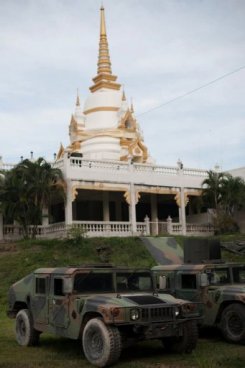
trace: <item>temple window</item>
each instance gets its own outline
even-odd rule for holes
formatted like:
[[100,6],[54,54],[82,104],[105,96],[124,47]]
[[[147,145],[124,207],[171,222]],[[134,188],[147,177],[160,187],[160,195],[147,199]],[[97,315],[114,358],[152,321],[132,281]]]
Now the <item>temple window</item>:
[[125,127],[126,129],[130,129],[131,127],[131,123],[128,119],[125,123]]

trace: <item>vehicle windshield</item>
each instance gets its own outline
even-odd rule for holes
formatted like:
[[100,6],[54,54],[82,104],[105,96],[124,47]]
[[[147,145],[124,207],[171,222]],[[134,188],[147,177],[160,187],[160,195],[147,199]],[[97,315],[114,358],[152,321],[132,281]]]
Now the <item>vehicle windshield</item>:
[[113,275],[112,273],[100,272],[92,272],[88,273],[79,273],[75,275],[74,284],[74,292],[79,293],[101,293],[114,292],[113,283]]
[[220,285],[230,283],[230,277],[229,268],[213,268],[215,269],[207,270],[207,273],[210,285]]
[[117,272],[116,276],[116,280],[117,292],[121,292],[150,291],[152,292],[153,290],[152,278],[150,272],[132,272],[128,271],[130,272]]
[[234,282],[237,283],[245,283],[245,264],[244,266],[240,266],[239,268],[239,266],[235,267],[232,268],[233,278]]

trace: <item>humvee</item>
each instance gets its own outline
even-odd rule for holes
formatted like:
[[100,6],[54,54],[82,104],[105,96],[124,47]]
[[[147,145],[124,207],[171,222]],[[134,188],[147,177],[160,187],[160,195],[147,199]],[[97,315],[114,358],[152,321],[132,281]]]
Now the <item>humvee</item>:
[[245,343],[245,265],[236,263],[227,263],[220,261],[215,263],[210,262],[197,264],[191,264],[161,265],[153,267],[152,270],[159,292],[166,292],[178,298],[182,298],[197,302],[202,302],[204,305],[204,317],[201,322],[203,326],[217,326],[221,331],[225,339],[230,342],[237,343]]
[[8,317],[16,319],[16,338],[18,343],[23,346],[37,345],[41,333],[47,332],[72,339],[81,339],[83,351],[88,361],[98,367],[110,365],[117,361],[123,348],[132,343],[147,339],[157,339],[161,340],[165,348],[180,353],[189,353],[195,348],[197,341],[197,322],[201,317],[196,303],[177,299],[170,295],[159,295],[154,291],[151,271],[146,269],[117,268],[112,266],[94,265],[86,265],[61,268],[42,268],[36,270],[11,286],[9,293],[9,302]]

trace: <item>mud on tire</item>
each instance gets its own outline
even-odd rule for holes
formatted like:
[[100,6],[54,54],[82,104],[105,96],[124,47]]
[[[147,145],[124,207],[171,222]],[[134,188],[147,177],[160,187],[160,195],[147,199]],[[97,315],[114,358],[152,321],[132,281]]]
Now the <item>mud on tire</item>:
[[191,353],[195,348],[197,344],[198,336],[198,330],[197,326],[196,321],[188,321],[183,324],[183,335],[179,337],[175,337],[165,338],[162,341],[165,348],[168,352],[177,353],[181,354],[184,353]]
[[93,318],[87,322],[83,332],[82,341],[83,349],[85,356],[90,363],[98,367],[103,367],[111,365],[118,360],[120,356],[122,348],[121,338],[120,333],[117,327],[105,325],[101,319],[97,318]]
[[221,323],[220,325],[222,333],[225,339],[230,342],[237,343],[244,343],[245,341],[245,307],[244,305],[236,304],[232,304],[227,307],[226,307],[222,313],[221,319]]
[[34,329],[33,324],[33,320],[30,311],[27,309],[22,309],[17,313],[16,320],[16,326],[15,330],[16,334],[16,339],[19,345],[26,346],[33,346],[38,344],[39,343],[39,339],[40,333],[36,330]]

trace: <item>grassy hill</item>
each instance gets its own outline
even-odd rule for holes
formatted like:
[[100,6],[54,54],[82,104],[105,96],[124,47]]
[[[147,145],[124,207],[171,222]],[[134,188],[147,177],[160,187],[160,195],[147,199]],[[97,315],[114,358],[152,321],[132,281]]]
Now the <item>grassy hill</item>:
[[[75,265],[101,262],[96,248],[102,246],[107,246],[111,249],[110,262],[116,265],[136,267],[152,267],[155,263],[154,259],[146,249],[139,238],[118,238],[83,238],[79,241],[65,240],[32,240],[6,244],[0,244],[0,306],[6,306],[7,291],[10,285],[37,268],[44,267],[60,267],[70,265]],[[223,258],[232,261],[245,262],[245,256],[241,257],[227,252],[222,253]],[[220,240],[230,241],[238,238],[245,241],[245,235],[233,236],[225,236]],[[175,238],[182,247],[184,238],[185,237],[179,236]]]
[[51,240],[32,240],[0,245],[0,305],[6,305],[7,291],[10,285],[37,268],[44,267],[60,267],[70,265],[78,265],[92,263],[102,263],[95,248],[102,246],[109,246],[111,250],[110,262],[116,265],[120,265],[136,267],[151,267],[156,264],[153,259],[143,245],[139,238],[103,238],[83,239],[76,244],[71,241]]

